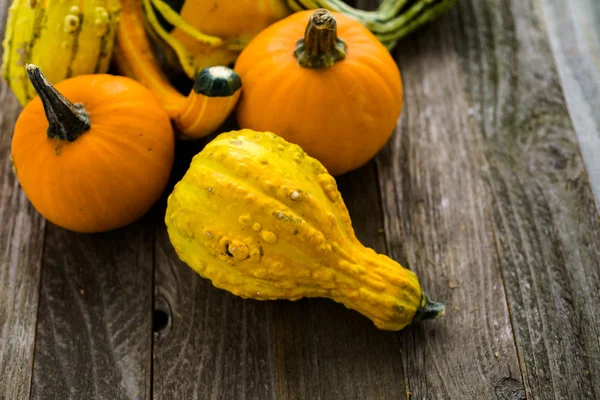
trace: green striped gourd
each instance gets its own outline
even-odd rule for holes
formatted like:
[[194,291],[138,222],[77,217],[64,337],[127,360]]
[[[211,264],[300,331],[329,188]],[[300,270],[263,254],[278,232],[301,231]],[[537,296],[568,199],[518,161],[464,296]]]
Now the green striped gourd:
[[343,13],[356,19],[375,34],[375,35],[388,49],[392,49],[400,39],[423,25],[436,19],[456,4],[458,0],[383,0],[378,8],[374,11],[366,11],[353,8],[341,0],[286,0],[292,10],[297,11],[308,9],[324,8]]
[[105,73],[108,69],[114,41],[120,8],[119,0],[13,0],[9,12],[3,44],[2,75],[23,106],[36,95],[26,73],[25,64],[36,64],[42,69],[50,82],[54,83],[73,76],[92,73]]

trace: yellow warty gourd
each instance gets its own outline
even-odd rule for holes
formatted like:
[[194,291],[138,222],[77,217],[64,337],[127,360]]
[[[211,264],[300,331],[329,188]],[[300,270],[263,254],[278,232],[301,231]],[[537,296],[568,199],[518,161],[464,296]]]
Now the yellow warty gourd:
[[334,179],[318,161],[308,156],[299,146],[291,144],[274,134],[243,130],[221,134],[195,156],[188,171],[169,197],[165,219],[170,239],[179,257],[204,278],[210,279],[214,285],[244,298],[297,300],[303,297],[327,297],[361,313],[372,320],[382,330],[399,330],[414,321],[436,318],[444,313],[444,306],[428,300],[422,292],[416,275],[389,258],[363,246],[355,236],[349,215]]
[[23,105],[30,101],[36,95],[26,73],[25,64],[37,64],[45,73],[47,79],[52,83],[57,83],[62,80],[74,76],[96,73],[105,73],[108,69],[112,52],[120,8],[120,0],[13,0],[9,12],[3,44],[4,50],[1,69],[3,77]]

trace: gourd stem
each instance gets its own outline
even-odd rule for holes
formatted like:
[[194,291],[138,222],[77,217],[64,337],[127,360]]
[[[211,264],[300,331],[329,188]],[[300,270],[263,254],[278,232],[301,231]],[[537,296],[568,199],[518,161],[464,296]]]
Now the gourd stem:
[[327,9],[318,9],[312,15],[306,28],[304,38],[298,41],[294,53],[299,63],[302,67],[313,68],[327,68],[333,66],[336,62],[345,58],[346,52],[346,43],[337,37],[337,25],[334,16]]
[[40,96],[49,125],[47,131],[47,136],[52,139],[57,139],[73,142],[82,134],[91,128],[89,116],[82,104],[74,104],[57,91],[46,78],[37,65],[27,64],[26,67],[27,74],[36,92]]
[[426,320],[435,319],[444,315],[445,313],[445,306],[441,303],[436,302],[429,300],[427,296],[423,293],[420,307],[418,308],[412,322],[416,322]]

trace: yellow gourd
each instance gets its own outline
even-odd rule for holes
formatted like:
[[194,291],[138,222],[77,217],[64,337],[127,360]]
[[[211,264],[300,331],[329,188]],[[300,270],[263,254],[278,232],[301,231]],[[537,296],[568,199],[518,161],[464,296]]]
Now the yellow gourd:
[[389,258],[363,246],[355,236],[349,215],[334,179],[318,161],[310,157],[300,148],[271,133],[242,130],[222,134],[212,141],[194,158],[188,171],[169,197],[165,219],[170,239],[179,257],[204,278],[210,279],[214,285],[244,298],[297,300],[303,297],[327,297],[361,313],[372,320],[381,330],[399,330],[414,321],[438,317],[444,313],[444,306],[428,300],[422,292],[416,275]]
[[23,106],[37,95],[25,71],[25,65],[29,63],[37,65],[45,72],[46,77],[50,83],[56,83],[67,78],[85,74],[104,73],[108,70],[120,11],[120,4],[118,0],[108,0],[101,2],[94,0],[13,0],[9,12],[3,44],[2,75]]

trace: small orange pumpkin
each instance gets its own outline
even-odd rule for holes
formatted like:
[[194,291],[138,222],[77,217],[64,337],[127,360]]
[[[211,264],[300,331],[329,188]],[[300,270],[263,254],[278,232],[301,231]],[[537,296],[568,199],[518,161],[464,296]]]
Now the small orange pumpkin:
[[245,86],[237,110],[237,118],[241,127],[261,131],[271,131],[300,146],[308,153],[322,162],[331,174],[338,175],[363,165],[381,149],[392,133],[402,108],[402,87],[399,69],[388,51],[375,36],[357,21],[342,14],[320,10],[298,12],[270,26],[255,37],[241,54],[234,66]]
[[21,186],[34,207],[47,219],[59,226],[78,232],[97,232],[111,230],[129,224],[146,213],[162,193],[168,181],[174,158],[174,134],[169,117],[149,90],[132,79],[104,74],[79,76],[62,81],[53,87],[35,65],[27,65],[27,73],[38,95],[23,110],[16,123],[12,143],[12,161]]

